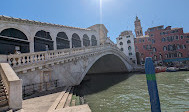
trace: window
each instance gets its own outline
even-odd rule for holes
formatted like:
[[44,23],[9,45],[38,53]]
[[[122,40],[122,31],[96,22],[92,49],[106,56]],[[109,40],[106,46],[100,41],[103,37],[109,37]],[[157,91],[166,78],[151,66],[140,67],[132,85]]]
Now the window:
[[139,47],[135,46],[136,50],[138,50],[138,48]]
[[182,45],[182,48],[185,49],[186,49],[186,45]]
[[163,51],[166,51],[167,49],[167,47],[165,45],[163,48]]
[[131,50],[131,46],[130,47],[129,45],[128,50]]
[[162,42],[166,42],[164,41],[166,40],[163,36],[162,41]]
[[157,56],[155,54],[153,58],[155,59],[153,60],[157,60]]
[[133,55],[131,54],[133,53],[129,53],[129,56]]
[[181,35],[180,38],[183,39],[183,35]]
[[168,54],[166,54],[165,57],[168,58]]
[[120,42],[120,45],[123,45],[123,42]]
[[146,47],[147,46],[143,45],[143,48],[146,49]]
[[189,41],[186,41],[186,43],[189,43]]
[[162,59],[162,55],[160,54],[159,53],[159,58]]
[[182,53],[178,53],[178,57],[182,57]]
[[156,48],[154,46],[153,51],[154,52],[156,52]]
[[127,42],[128,44],[132,42],[130,41],[129,39]]
[[155,34],[151,34],[151,37],[155,36],[153,35]]
[[177,34],[176,39],[177,40],[179,40],[179,36]]
[[177,49],[180,49],[180,45],[178,43],[177,45]]
[[156,43],[155,42],[154,38],[153,40],[152,38],[152,44]]
[[121,37],[118,39],[121,40],[123,38]]
[[129,35],[125,38],[129,38],[131,36]]
[[150,42],[151,40],[149,37],[148,41]]
[[121,52],[122,51],[125,49],[121,48]]

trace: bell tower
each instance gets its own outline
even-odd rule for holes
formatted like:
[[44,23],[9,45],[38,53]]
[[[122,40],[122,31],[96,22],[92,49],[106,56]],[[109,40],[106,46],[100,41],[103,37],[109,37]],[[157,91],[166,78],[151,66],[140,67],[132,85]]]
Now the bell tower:
[[134,23],[135,23],[135,31],[136,37],[144,36],[143,35],[143,31],[142,30],[141,23],[137,16],[136,15],[136,19]]

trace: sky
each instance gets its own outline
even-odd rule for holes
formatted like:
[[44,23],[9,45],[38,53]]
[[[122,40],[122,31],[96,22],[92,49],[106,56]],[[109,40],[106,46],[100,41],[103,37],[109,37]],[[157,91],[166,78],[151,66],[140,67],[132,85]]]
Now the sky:
[[108,36],[116,43],[116,39],[122,31],[128,30],[132,30],[134,34],[134,22],[137,15],[141,21],[144,33],[148,28],[161,25],[176,27],[183,27],[185,32],[189,32],[189,0],[1,0],[0,15],[10,16],[13,17],[32,20],[51,23],[64,25],[69,26],[85,28],[89,27],[95,24],[104,24],[108,30]]

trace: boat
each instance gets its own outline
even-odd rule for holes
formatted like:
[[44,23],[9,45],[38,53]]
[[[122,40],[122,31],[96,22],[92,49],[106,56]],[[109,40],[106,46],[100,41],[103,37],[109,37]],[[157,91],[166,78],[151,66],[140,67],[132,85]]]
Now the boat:
[[166,71],[167,72],[175,72],[179,70],[179,68],[173,67],[168,67]]
[[167,69],[167,67],[163,67],[160,66],[156,67],[155,66],[155,71],[156,73],[165,72]]
[[180,66],[179,71],[189,71],[189,67],[187,66],[183,66],[185,67],[181,67]]

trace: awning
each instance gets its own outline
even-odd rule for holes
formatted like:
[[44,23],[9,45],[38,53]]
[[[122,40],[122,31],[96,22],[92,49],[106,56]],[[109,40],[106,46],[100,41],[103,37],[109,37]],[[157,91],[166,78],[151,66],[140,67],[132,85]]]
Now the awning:
[[174,59],[168,59],[162,61],[164,62],[168,62],[181,61],[189,61],[189,58],[178,58]]

